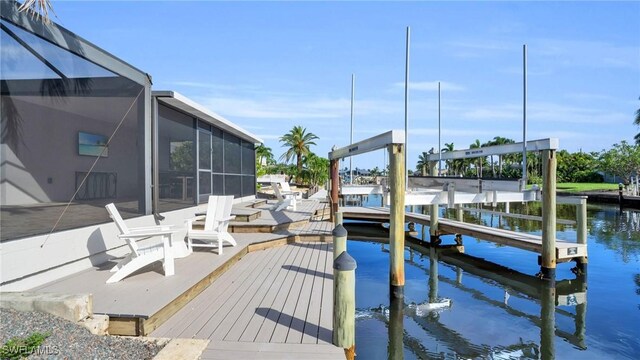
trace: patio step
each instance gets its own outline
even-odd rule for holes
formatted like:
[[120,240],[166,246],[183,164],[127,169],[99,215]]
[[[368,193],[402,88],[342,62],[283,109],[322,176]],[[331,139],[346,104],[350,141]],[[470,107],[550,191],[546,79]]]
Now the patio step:
[[234,222],[250,222],[259,218],[260,218],[262,214],[261,210],[250,207],[234,207],[230,214],[235,216]]

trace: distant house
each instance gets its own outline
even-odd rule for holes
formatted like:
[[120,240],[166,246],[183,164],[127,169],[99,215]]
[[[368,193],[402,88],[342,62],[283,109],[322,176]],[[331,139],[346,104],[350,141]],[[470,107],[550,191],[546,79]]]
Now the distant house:
[[131,226],[154,223],[154,214],[165,219],[163,223],[181,225],[212,194],[232,194],[238,199],[254,199],[256,191],[255,144],[263,142],[256,136],[176,92],[168,91],[152,91],[149,75],[64,28],[53,23],[46,25],[17,10],[18,2],[2,1],[0,15],[2,27],[1,67],[2,133],[0,177],[0,240],[2,248],[0,267],[0,290],[24,290],[105,261],[126,251],[104,207],[107,203],[114,203]]

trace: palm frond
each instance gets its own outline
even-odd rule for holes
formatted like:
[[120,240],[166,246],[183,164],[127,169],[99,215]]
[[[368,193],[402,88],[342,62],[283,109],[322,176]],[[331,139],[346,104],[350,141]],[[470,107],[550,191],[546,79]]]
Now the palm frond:
[[42,19],[45,24],[50,24],[49,14],[51,13],[55,16],[52,5],[50,0],[25,0],[23,4],[18,8],[18,11],[27,13],[33,18],[38,20]]

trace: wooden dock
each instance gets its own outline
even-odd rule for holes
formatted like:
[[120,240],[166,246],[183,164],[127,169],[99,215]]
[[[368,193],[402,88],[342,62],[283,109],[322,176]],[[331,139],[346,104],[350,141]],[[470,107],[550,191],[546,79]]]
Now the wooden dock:
[[[441,218],[438,222],[439,232],[447,234],[460,234],[517,248],[542,254],[542,238],[539,236],[500,229],[488,227],[481,225],[462,222],[454,220]],[[341,207],[344,219],[371,221],[389,221],[389,209],[380,207],[371,208],[357,207]],[[556,258],[558,262],[563,262],[570,261],[575,258],[587,257],[587,245],[578,243],[556,240]],[[406,212],[405,217],[405,222],[412,222],[424,225],[430,225],[430,215]]]
[[233,267],[222,275],[196,298],[150,335],[156,337],[209,339],[210,343],[202,356],[203,359],[253,358],[256,350],[269,354],[270,358],[306,358],[311,359],[344,358],[343,350],[331,345],[332,337],[333,286],[332,249],[330,244],[316,243],[298,243],[249,253]]
[[238,245],[234,247],[225,246],[224,255],[218,255],[216,249],[198,249],[189,256],[175,260],[175,275],[167,277],[163,276],[161,264],[155,263],[117,283],[107,285],[105,282],[111,274],[109,271],[117,259],[103,264],[97,264],[89,269],[46,284],[32,290],[38,292],[67,293],[92,293],[94,298],[94,313],[110,315],[109,333],[119,335],[148,335],[201,293],[209,286],[242,259],[254,252],[290,244],[321,242],[330,242],[333,223],[327,221],[313,220],[323,208],[323,204],[316,201],[300,201],[297,212],[283,211],[276,215],[266,207],[262,209],[261,226],[276,227],[282,223],[294,220],[298,223],[295,227],[286,226],[272,233],[263,232],[249,233],[231,233]]

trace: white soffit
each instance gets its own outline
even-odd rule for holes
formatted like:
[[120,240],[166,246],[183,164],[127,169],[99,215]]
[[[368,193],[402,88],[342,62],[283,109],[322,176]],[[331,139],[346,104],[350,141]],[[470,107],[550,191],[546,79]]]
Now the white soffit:
[[157,98],[158,101],[198,118],[238,137],[244,140],[249,141],[255,144],[264,142],[260,138],[212,111],[182,95],[174,91],[153,91],[152,96]]

